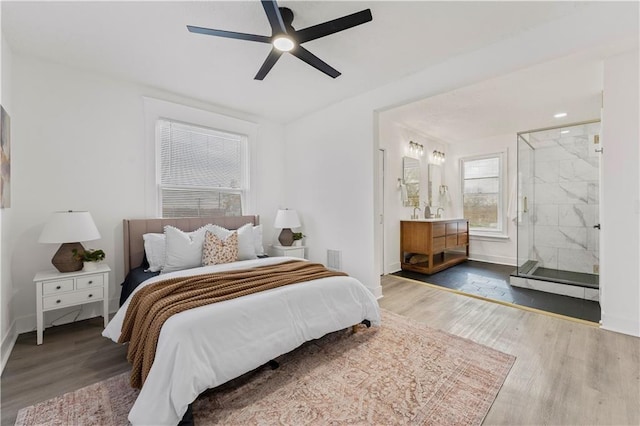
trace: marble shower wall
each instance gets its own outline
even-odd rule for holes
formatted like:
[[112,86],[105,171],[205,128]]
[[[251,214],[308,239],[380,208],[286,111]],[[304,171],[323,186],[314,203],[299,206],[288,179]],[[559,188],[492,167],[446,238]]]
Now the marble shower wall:
[[566,134],[560,134],[560,129],[532,134],[531,139],[534,149],[534,195],[535,207],[533,219],[534,236],[533,249],[533,258],[538,261],[540,267],[587,273],[594,273],[599,264],[598,246],[599,242],[598,230],[593,228],[599,221],[599,153],[594,151],[601,146],[595,143],[600,127],[599,123],[566,128],[571,131]]

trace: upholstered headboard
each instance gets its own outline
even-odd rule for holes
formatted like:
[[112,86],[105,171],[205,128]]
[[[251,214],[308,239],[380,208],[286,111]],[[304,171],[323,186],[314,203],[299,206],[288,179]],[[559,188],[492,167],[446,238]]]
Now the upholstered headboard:
[[144,247],[143,234],[148,233],[163,233],[165,225],[170,225],[187,232],[195,230],[207,224],[215,224],[228,229],[236,229],[248,223],[259,225],[259,216],[230,216],[228,217],[208,217],[186,218],[167,218],[145,219],[125,219],[123,224],[124,236],[124,272],[126,277],[132,267],[135,268],[142,264],[144,256]]

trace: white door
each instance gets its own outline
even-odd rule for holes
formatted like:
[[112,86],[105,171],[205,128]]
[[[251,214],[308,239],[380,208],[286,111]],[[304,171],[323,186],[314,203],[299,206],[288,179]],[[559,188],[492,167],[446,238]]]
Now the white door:
[[377,200],[377,209],[378,215],[377,219],[378,234],[380,237],[378,241],[379,271],[380,275],[384,275],[385,271],[385,262],[384,249],[385,245],[384,230],[384,187],[385,178],[384,174],[385,170],[385,149],[379,149],[378,156],[378,176],[377,189],[378,193]]

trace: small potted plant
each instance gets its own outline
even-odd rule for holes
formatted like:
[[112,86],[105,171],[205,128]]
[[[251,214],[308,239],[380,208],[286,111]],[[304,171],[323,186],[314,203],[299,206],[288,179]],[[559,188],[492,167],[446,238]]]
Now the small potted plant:
[[105,259],[106,255],[103,250],[98,249],[96,250],[92,249],[88,249],[82,252],[80,252],[74,248],[73,253],[75,259],[83,261],[83,271],[92,271],[97,269],[97,263]]
[[293,235],[293,245],[296,246],[301,246],[302,244],[302,238],[306,237],[305,236],[302,232],[294,232]]

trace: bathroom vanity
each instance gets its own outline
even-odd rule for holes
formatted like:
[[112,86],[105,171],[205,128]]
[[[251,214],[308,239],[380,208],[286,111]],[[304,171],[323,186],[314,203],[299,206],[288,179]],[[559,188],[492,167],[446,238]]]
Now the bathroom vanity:
[[422,219],[401,221],[400,245],[401,269],[430,274],[440,271],[467,260],[469,254],[468,219]]

